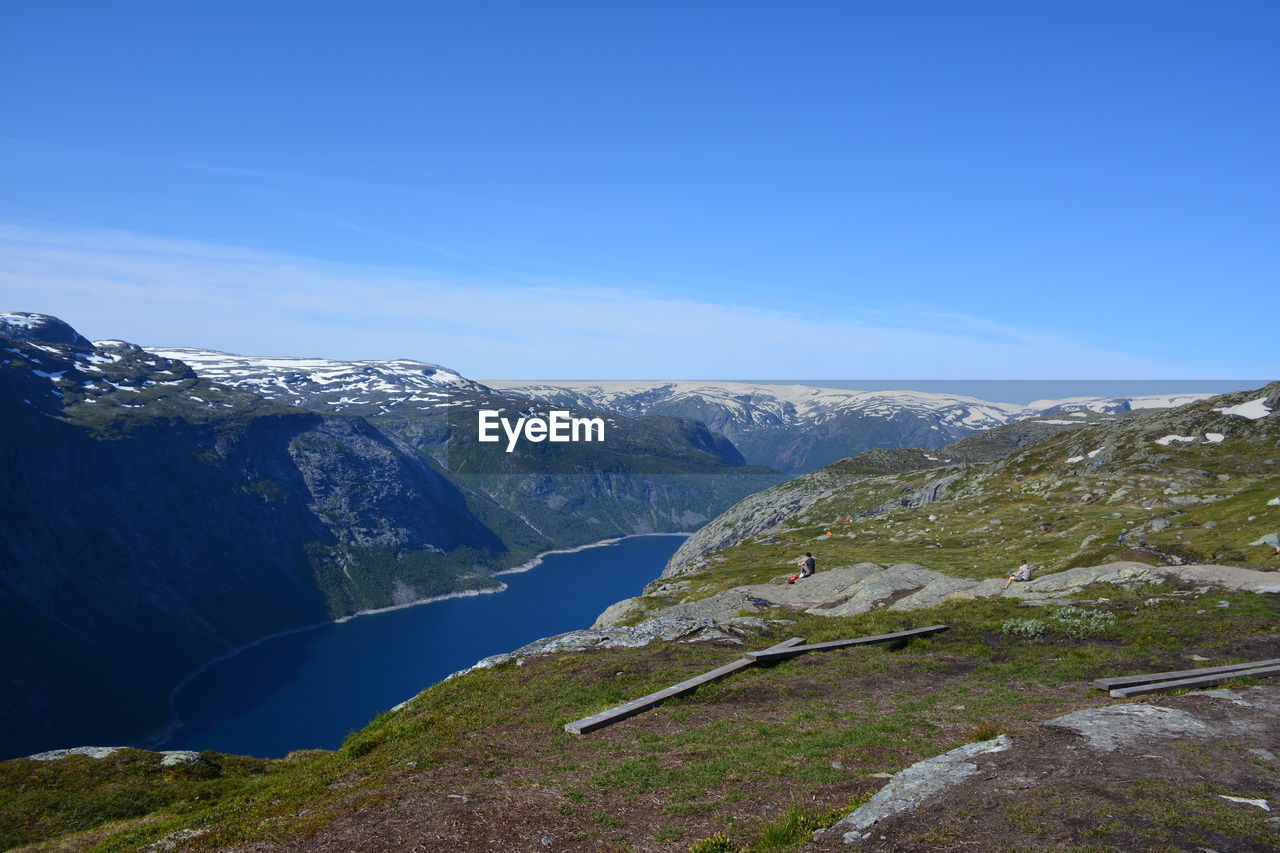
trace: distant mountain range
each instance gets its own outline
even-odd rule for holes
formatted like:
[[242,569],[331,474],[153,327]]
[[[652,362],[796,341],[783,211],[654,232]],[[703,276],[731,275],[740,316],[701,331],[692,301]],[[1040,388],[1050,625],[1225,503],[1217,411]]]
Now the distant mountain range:
[[987,401],[968,396],[912,391],[851,391],[800,385],[778,385],[725,382],[549,382],[489,381],[491,387],[556,405],[591,408],[628,416],[661,414],[700,420],[735,443],[748,463],[767,466],[792,474],[805,473],[862,451],[877,448],[940,448],[968,435],[1028,418],[1049,419],[1095,415],[1117,415],[1134,410],[1172,407],[1208,398],[1208,393],[1073,398],[1037,401],[1024,405]]

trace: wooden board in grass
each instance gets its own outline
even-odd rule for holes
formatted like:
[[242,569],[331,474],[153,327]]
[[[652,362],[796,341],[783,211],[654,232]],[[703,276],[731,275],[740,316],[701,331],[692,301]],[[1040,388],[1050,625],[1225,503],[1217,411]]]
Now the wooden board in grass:
[[855,646],[905,641],[917,637],[927,636],[949,630],[949,625],[935,625],[927,627],[880,635],[830,641],[819,643],[793,646],[785,649],[772,648],[757,652],[748,652],[746,656],[762,662],[784,659],[809,652],[830,650]]
[[1110,690],[1147,683],[1160,682],[1232,672],[1247,669],[1280,665],[1280,659],[1269,659],[1258,661],[1204,668],[1104,678],[1094,680],[1092,684],[1100,689]]
[[1168,692],[1175,690],[1214,686],[1238,678],[1274,678],[1280,676],[1280,665],[1243,669],[1211,675],[1142,684],[1110,690],[1110,696],[1124,698],[1155,693]]
[[[583,734],[607,726],[643,712],[667,700],[690,692],[701,686],[757,664],[756,658],[744,657],[738,660],[651,694],[565,725],[565,731],[576,734]],[[769,648],[765,652],[801,645],[805,642],[804,638],[794,637]]]

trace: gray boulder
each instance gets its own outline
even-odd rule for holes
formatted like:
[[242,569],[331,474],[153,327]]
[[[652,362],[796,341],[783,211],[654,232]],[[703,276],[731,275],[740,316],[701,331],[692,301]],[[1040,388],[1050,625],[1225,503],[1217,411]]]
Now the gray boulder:
[[1004,751],[1010,747],[1011,741],[1007,735],[1001,735],[994,739],[965,745],[938,756],[923,760],[894,775],[890,782],[862,806],[833,825],[826,832],[839,831],[845,843],[854,843],[867,837],[867,829],[876,823],[899,813],[918,808],[927,801],[962,782],[979,771],[979,767],[971,760],[981,755]]

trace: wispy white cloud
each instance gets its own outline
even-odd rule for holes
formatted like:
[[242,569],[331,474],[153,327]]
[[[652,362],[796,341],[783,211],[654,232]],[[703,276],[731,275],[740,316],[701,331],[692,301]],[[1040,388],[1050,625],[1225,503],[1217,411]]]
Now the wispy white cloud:
[[1101,347],[1053,330],[1002,325],[936,305],[871,314],[826,314],[820,305],[810,315],[759,305],[728,305],[683,298],[658,289],[606,287],[544,279],[443,275],[431,271],[354,266],[281,253],[125,232],[22,225],[0,225],[0,308],[57,314],[91,337],[123,338],[145,344],[207,347],[255,355],[312,355],[339,358],[409,357],[445,364],[472,376],[495,378],[909,378],[1187,378],[1231,374],[1230,366],[1194,358],[1174,364],[1121,348]]

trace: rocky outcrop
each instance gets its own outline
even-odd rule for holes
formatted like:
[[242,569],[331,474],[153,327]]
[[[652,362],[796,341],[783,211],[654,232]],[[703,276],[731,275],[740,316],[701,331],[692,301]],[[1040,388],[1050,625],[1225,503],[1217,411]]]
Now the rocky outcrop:
[[864,481],[871,485],[892,475],[939,468],[942,473],[897,496],[857,513],[862,518],[944,501],[954,484],[963,477],[969,464],[990,462],[1045,441],[1061,433],[1089,425],[1092,421],[1047,424],[1029,420],[1002,426],[962,439],[933,454],[919,448],[872,449],[745,498],[701,528],[671,557],[660,578],[665,580],[696,572],[709,565],[708,555],[753,538],[784,530],[792,520],[820,502],[849,488],[851,482]]
[[979,756],[1008,750],[1012,742],[1005,734],[994,739],[967,744],[935,757],[918,762],[898,773],[864,805],[829,828],[827,832],[839,832],[846,843],[854,843],[867,837],[869,828],[887,818],[919,808],[931,799],[963,782],[980,771],[978,765],[972,760]]
[[662,579],[676,578],[698,570],[706,565],[705,556],[746,539],[775,531],[788,519],[802,512],[828,495],[821,489],[794,488],[790,483],[750,495],[708,523],[687,539],[669,560],[661,575]]
[[[1222,689],[1175,697],[1156,697],[1147,702],[1085,709],[1046,721],[1029,730],[967,745],[917,763],[894,775],[868,802],[816,836],[823,850],[890,851],[934,849],[921,839],[931,832],[940,838],[961,830],[966,839],[999,840],[999,849],[1036,849],[1055,826],[1097,826],[1091,806],[1110,816],[1138,784],[1150,786],[1155,779],[1169,791],[1185,785],[1191,794],[1202,797],[1206,778],[1217,789],[1200,808],[1240,809],[1240,816],[1257,814],[1261,825],[1266,812],[1277,806],[1274,745],[1280,737],[1280,686],[1268,685],[1237,690]],[[1143,828],[1113,822],[1103,834],[1115,834],[1107,849],[1136,849],[1132,843],[1142,841]],[[1006,817],[1027,806],[1038,819],[1021,827]],[[1072,796],[1055,801],[1044,796],[1045,791],[1070,789]],[[1170,848],[1205,849],[1202,845],[1177,843]],[[1270,845],[1254,847],[1230,846],[1221,849],[1273,849]],[[1176,835],[1179,826],[1160,827]]]
[[[659,580],[668,580],[698,571],[709,564],[708,555],[746,540],[782,530],[791,519],[837,492],[844,483],[838,471],[820,471],[788,482],[747,497],[710,522],[685,541],[667,563]],[[952,485],[962,476],[963,471],[951,471],[927,481],[918,487],[858,513],[858,517],[868,517],[906,508],[920,507],[943,499]],[[880,451],[871,451],[845,461],[861,470],[867,464],[867,476],[874,478],[876,470],[894,465],[885,457],[915,456],[919,451]]]
[[956,471],[928,481],[919,488],[912,491],[907,494],[871,508],[858,514],[862,518],[879,515],[896,510],[914,508],[934,503],[943,499],[952,485],[963,476],[963,471]]
[[[129,747],[95,747],[85,746],[47,751],[26,756],[31,761],[55,761],[74,755],[86,756],[95,759],[103,759]],[[161,756],[159,764],[164,767],[194,766],[203,760],[200,753],[189,750],[166,750],[153,753]]]
[[706,613],[715,615],[700,615],[692,610],[662,613],[635,626],[577,630],[537,640],[510,652],[487,657],[467,669],[451,674],[450,679],[477,669],[484,669],[541,655],[597,649],[642,647],[657,641],[675,641],[690,642],[720,640],[743,644],[745,638],[781,622],[772,622],[758,617],[727,615],[720,607],[709,607]]
[[[876,609],[909,610],[934,606],[946,600],[985,598],[1001,596],[1029,602],[1065,601],[1091,585],[1106,584],[1129,586],[1171,581],[1197,586],[1270,593],[1280,592],[1280,574],[1220,565],[1156,566],[1133,562],[1117,562],[1100,566],[1075,568],[1014,584],[1006,590],[1003,577],[980,579],[954,577],[907,562],[883,568],[870,562],[826,570],[792,584],[780,583],[743,585],[697,601],[679,603],[659,611],[652,619],[690,617],[715,620],[734,618],[741,611],[762,611],[777,607],[825,616],[853,616]],[[624,621],[633,621],[643,613],[643,599],[629,599],[614,605],[597,619],[595,628],[606,628]]]

